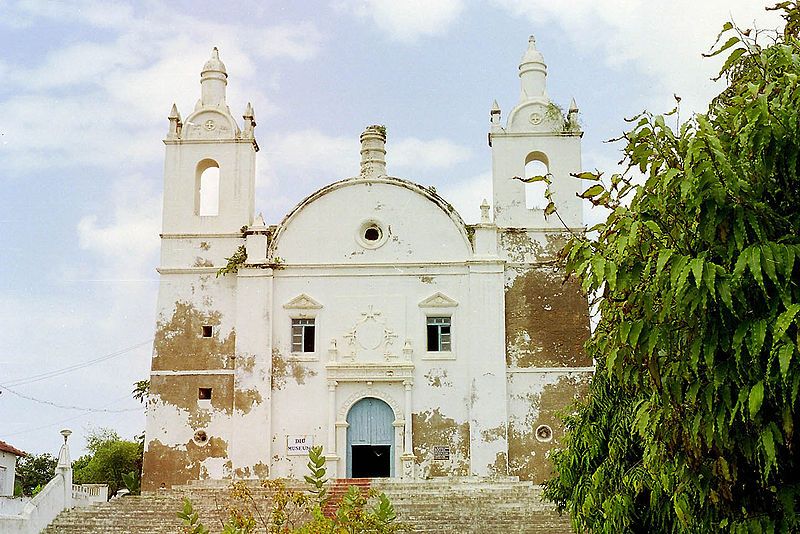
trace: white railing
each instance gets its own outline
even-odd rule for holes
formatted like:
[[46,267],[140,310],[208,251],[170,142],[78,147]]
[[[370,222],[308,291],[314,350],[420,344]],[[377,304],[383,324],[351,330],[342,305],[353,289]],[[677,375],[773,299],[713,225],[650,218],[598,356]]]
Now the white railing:
[[106,502],[108,499],[108,484],[73,484],[72,489],[73,505],[81,507],[85,507],[97,502]]
[[65,508],[70,507],[71,503],[66,502],[65,481],[67,477],[64,473],[57,472],[54,478],[32,499],[26,502],[19,513],[12,515],[0,515],[0,531],[4,534],[38,534],[43,529]]

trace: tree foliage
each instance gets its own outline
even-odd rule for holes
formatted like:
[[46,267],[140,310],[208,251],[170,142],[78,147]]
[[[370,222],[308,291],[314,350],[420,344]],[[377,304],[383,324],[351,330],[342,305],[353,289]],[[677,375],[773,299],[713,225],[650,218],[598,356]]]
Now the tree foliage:
[[[588,395],[565,421],[568,431],[564,448],[552,456],[557,474],[546,486],[546,495],[569,513],[578,532],[796,532],[800,527],[800,462],[798,458],[798,392],[800,388],[800,185],[798,170],[800,151],[800,9],[796,2],[783,2],[772,8],[780,10],[786,23],[783,32],[744,31],[727,22],[711,54],[726,57],[720,75],[728,85],[712,102],[706,114],[697,115],[674,131],[663,116],[639,115],[622,139],[629,172],[606,179],[596,172],[578,176],[594,182],[583,196],[612,210],[606,222],[596,226],[597,240],[573,239],[564,251],[568,271],[578,276],[588,294],[597,295],[598,324],[586,348],[598,365]],[[632,168],[644,174],[644,183],[632,180]]]
[[128,488],[133,494],[137,492],[141,475],[143,451],[143,441],[139,440],[135,441],[123,440],[115,431],[105,428],[90,431],[87,438],[87,448],[90,454],[82,456],[73,462],[73,480],[75,484],[94,483],[104,483],[109,485],[109,494],[113,494],[121,488]]
[[[324,456],[322,446],[316,446],[309,451],[308,473],[304,478],[309,487],[308,491],[289,490],[281,479],[263,480],[261,486],[270,490],[270,498],[265,501],[259,500],[244,480],[231,483],[231,503],[227,511],[227,520],[222,524],[221,534],[253,534],[257,533],[286,534],[390,534],[407,530],[405,526],[397,521],[393,506],[384,494],[371,489],[365,494],[355,486],[350,486],[331,517],[323,513],[330,499],[325,486],[327,482]],[[204,525],[189,499],[184,499],[183,508],[177,515],[183,522],[185,531],[195,534],[209,534],[210,530]]]
[[54,456],[48,453],[27,456],[19,459],[16,469],[16,475],[17,481],[21,486],[23,495],[33,495],[34,489],[38,487],[43,488],[55,475],[55,471],[58,461]]

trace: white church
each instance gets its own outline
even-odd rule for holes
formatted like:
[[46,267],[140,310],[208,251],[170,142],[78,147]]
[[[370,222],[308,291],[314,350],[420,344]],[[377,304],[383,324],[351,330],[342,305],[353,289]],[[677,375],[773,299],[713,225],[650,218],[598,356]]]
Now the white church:
[[[574,101],[565,115],[545,92],[547,67],[532,37],[519,67],[520,99],[504,121],[496,102],[490,111],[488,124],[492,161],[491,206],[484,201],[480,223],[468,226],[452,206],[432,189],[390,174],[391,150],[383,126],[369,126],[361,135],[361,166],[352,177],[330,177],[331,184],[312,192],[280,220],[265,221],[255,210],[256,121],[249,103],[239,124],[226,104],[227,71],[215,48],[201,73],[201,95],[192,113],[184,119],[173,105],[166,144],[158,312],[147,411],[143,490],[148,491],[201,479],[303,477],[310,446],[323,446],[329,478],[388,477],[418,479],[446,476],[512,477],[540,482],[549,476],[548,454],[562,436],[558,413],[582,392],[593,367],[582,346],[589,334],[588,306],[575,281],[566,282],[554,259],[569,231],[583,231],[579,180],[569,175],[581,171],[581,133]],[[525,175],[550,173],[558,216],[544,217],[543,206],[526,201]]]

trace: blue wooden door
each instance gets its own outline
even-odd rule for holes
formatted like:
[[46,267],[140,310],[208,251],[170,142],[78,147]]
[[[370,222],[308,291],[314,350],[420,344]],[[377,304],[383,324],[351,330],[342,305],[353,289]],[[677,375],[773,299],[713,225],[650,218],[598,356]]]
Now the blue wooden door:
[[380,399],[367,397],[362,399],[352,406],[347,416],[348,427],[347,432],[347,476],[352,478],[353,468],[353,446],[389,446],[389,454],[390,476],[394,476],[394,429],[393,425],[394,415],[390,406]]

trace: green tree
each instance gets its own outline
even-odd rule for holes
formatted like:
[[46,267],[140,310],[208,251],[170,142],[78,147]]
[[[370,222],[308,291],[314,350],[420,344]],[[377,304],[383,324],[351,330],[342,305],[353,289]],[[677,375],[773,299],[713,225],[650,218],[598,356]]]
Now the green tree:
[[795,1],[776,4],[786,22],[783,32],[745,31],[726,23],[711,55],[723,54],[726,58],[720,74],[728,86],[712,101],[706,114],[697,115],[673,132],[664,117],[645,114],[633,119],[633,129],[622,137],[628,165],[644,174],[644,183],[632,181],[630,171],[606,180],[600,174],[584,173],[578,177],[596,181],[582,196],[612,211],[606,222],[596,226],[597,240],[573,239],[564,251],[568,272],[579,276],[587,293],[595,296],[600,319],[586,348],[598,365],[588,395],[565,421],[568,430],[563,449],[552,456],[557,474],[546,486],[545,495],[569,513],[579,532],[797,532],[800,528],[797,511],[800,500],[800,438],[793,427],[800,414],[797,403],[800,386],[800,180],[798,176],[800,150],[800,9]]
[[141,474],[143,451],[143,442],[138,440],[134,441],[122,440],[115,431],[105,428],[91,431],[87,437],[87,448],[90,454],[82,456],[73,462],[73,480],[75,484],[92,483],[104,483],[109,485],[109,493],[113,495],[117,490],[127,487],[124,478],[128,478],[129,489],[137,489]]
[[31,455],[21,458],[18,463],[16,469],[17,482],[21,484],[23,495],[32,495],[34,490],[37,486],[44,487],[55,475],[55,471],[57,463],[57,458],[48,453],[36,455]]

